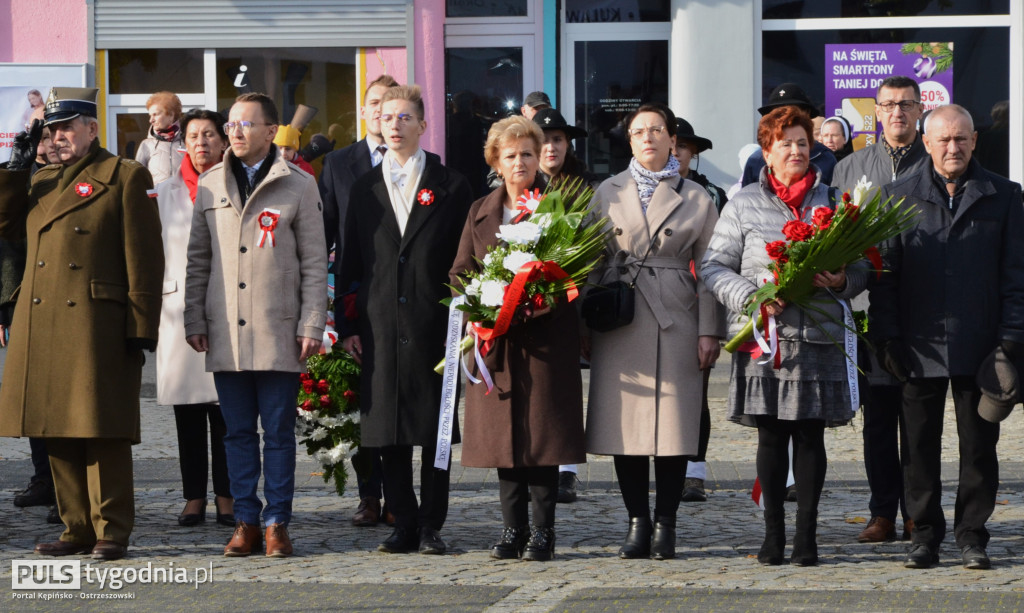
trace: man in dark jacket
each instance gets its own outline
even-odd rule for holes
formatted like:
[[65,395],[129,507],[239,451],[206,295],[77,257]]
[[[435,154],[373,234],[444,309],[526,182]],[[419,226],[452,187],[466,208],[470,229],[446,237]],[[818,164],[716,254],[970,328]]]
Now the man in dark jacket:
[[1014,360],[1024,353],[1024,246],[1024,215],[1020,186],[983,169],[971,156],[977,137],[970,114],[957,104],[935,108],[926,121],[924,143],[933,163],[883,189],[882,197],[904,198],[921,209],[915,226],[883,245],[884,273],[872,289],[870,330],[879,348],[879,363],[904,384],[902,409],[904,450],[903,461],[907,508],[914,522],[913,544],[904,565],[910,568],[929,568],[938,562],[938,550],[947,528],[941,504],[940,458],[943,415],[947,390],[951,385],[959,438],[960,464],[954,523],[955,536],[965,568],[984,569],[991,567],[985,548],[990,537],[985,525],[993,510],[998,483],[997,445],[1000,427],[981,418],[977,412],[981,393],[975,379],[982,361],[999,346]]
[[[390,75],[384,74],[372,81],[366,89],[360,113],[366,127],[366,137],[338,151],[325,155],[319,186],[324,208],[324,224],[328,250],[335,248],[335,261],[332,268],[336,281],[340,276],[341,257],[343,248],[344,230],[352,186],[362,176],[381,163],[387,148],[383,141],[380,125],[380,105],[383,94],[398,83]],[[360,446],[351,460],[356,476],[360,502],[351,522],[357,526],[374,526],[382,517],[382,470],[379,452],[369,447]],[[336,285],[336,295],[343,295],[353,288]],[[344,317],[344,308],[335,313],[336,320]]]
[[[904,523],[903,540],[909,540],[913,523],[906,511],[899,448],[899,408],[903,399],[898,382],[871,360],[863,396],[864,425],[863,430],[865,469],[870,490],[869,508],[871,515],[870,521],[857,537],[858,542],[885,542],[895,540],[897,513],[902,510]],[[855,186],[864,176],[876,190],[921,169],[931,169],[932,162],[918,133],[917,124],[922,114],[919,84],[906,76],[893,76],[882,81],[877,90],[875,112],[884,132],[878,142],[843,159],[836,167],[832,184],[841,191],[852,193]],[[855,309],[866,309],[870,295],[866,291],[855,299],[853,305]],[[870,352],[864,352],[864,356],[870,361]]]
[[[363,445],[380,448],[384,478],[384,494],[395,519],[395,532],[378,547],[381,552],[441,554],[447,549],[439,534],[448,511],[449,470],[434,468],[443,379],[431,370],[443,356],[448,310],[439,301],[451,295],[445,285],[472,200],[471,188],[465,178],[442,165],[436,155],[424,153],[418,144],[426,126],[420,89],[416,85],[390,88],[382,98],[381,126],[388,149],[381,164],[355,182],[351,193],[352,205],[348,210],[338,287],[348,287],[358,282],[354,319],[336,318],[343,347],[363,365],[361,384],[361,438]],[[413,446],[422,446],[419,505],[413,485]],[[451,442],[459,442],[457,426]]]

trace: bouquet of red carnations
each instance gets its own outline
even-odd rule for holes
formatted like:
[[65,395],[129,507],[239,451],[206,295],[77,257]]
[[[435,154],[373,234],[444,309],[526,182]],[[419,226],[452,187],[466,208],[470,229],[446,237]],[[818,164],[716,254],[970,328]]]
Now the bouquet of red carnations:
[[[478,271],[466,271],[464,288],[451,287],[462,294],[455,308],[463,312],[470,323],[470,331],[459,344],[459,352],[464,352],[477,342],[481,344],[481,353],[486,354],[491,343],[506,332],[510,325],[535,311],[554,306],[559,301],[571,302],[579,296],[579,287],[601,259],[605,243],[605,220],[585,224],[594,191],[579,178],[551,183],[543,194],[538,190],[526,191],[517,201],[518,215],[508,224],[500,226],[498,236],[500,242],[489,248]],[[434,369],[440,374],[445,366],[443,360]]]
[[760,313],[762,305],[777,299],[800,307],[814,309],[810,299],[817,289],[813,284],[814,276],[823,271],[836,271],[865,257],[869,260],[877,273],[881,274],[882,262],[876,245],[903,232],[913,226],[918,212],[914,206],[904,207],[902,199],[894,203],[880,201],[880,192],[876,189],[870,199],[871,185],[863,176],[855,188],[853,196],[845,192],[835,210],[823,206],[814,210],[811,223],[794,220],[788,221],[781,229],[787,240],[768,243],[766,249],[772,261],[768,268],[774,276],[774,281],[765,283],[751,297],[745,311],[750,318],[746,326],[724,346],[725,351],[733,352],[744,342],[751,338],[755,327],[762,324]]

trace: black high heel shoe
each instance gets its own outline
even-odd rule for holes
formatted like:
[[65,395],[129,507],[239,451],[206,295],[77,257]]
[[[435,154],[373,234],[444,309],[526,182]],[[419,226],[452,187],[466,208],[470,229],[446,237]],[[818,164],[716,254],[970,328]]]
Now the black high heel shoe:
[[235,516],[231,513],[221,513],[217,498],[215,498],[216,516],[216,523],[223,526],[234,527],[236,524]]
[[[183,513],[179,515],[177,520],[180,527],[192,527],[204,522],[206,515],[206,501],[204,498],[199,513]],[[187,501],[186,508],[191,501]]]

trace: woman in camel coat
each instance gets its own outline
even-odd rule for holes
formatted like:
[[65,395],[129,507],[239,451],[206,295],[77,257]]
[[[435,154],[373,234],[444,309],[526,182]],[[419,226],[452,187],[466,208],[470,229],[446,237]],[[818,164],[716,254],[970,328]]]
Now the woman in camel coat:
[[[608,220],[610,230],[603,266],[592,274],[591,281],[600,286],[616,281],[636,282],[634,320],[628,325],[606,332],[590,333],[591,371],[587,427],[587,452],[615,456],[615,468],[630,519],[629,533],[619,556],[625,558],[674,558],[676,512],[680,501],[687,457],[698,455],[702,393],[702,370],[716,361],[724,317],[720,307],[693,271],[693,262],[700,263],[718,218],[713,202],[701,186],[678,176],[679,162],[670,154],[674,148],[676,121],[670,110],[659,105],[643,105],[632,117],[628,124],[634,156],[629,169],[605,181],[594,196],[594,215]],[[654,457],[656,477],[656,525],[652,526],[648,501],[650,456]]]

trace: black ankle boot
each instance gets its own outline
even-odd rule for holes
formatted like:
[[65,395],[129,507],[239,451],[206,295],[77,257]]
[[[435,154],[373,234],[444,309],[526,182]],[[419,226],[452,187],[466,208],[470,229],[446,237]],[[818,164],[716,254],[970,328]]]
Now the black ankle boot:
[[631,559],[646,558],[650,557],[651,549],[652,523],[649,517],[646,516],[642,517],[631,517],[629,520],[629,527],[625,541],[619,552],[619,557],[623,559]]
[[530,537],[523,552],[522,559],[526,561],[549,561],[554,558],[555,542],[555,533],[553,528],[534,526],[531,530]]
[[528,526],[512,527],[505,526],[499,541],[492,546],[491,553],[491,557],[497,559],[516,559],[522,557],[524,549],[530,534]]
[[785,537],[785,520],[784,511],[780,509],[773,511],[766,509],[764,513],[765,525],[765,538],[757,557],[759,563],[770,565],[780,565],[784,563]]
[[674,516],[666,517],[658,516],[655,521],[651,548],[652,557],[657,560],[673,559],[675,555],[676,532],[675,528],[676,520]]
[[816,538],[817,511],[805,512],[798,509],[795,530],[791,563],[801,566],[813,566],[817,564],[818,558]]

